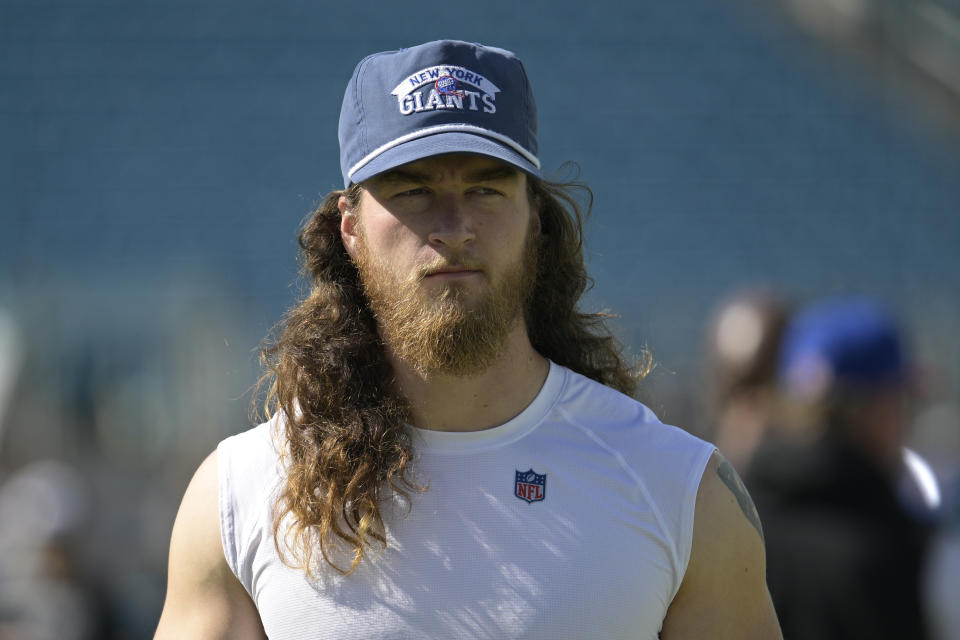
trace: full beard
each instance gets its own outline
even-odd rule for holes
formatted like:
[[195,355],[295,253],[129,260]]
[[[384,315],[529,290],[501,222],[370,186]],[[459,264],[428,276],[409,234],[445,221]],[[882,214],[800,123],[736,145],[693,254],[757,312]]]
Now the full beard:
[[502,355],[509,332],[521,320],[531,297],[536,277],[538,254],[538,237],[529,230],[522,255],[494,282],[471,301],[468,286],[452,281],[433,291],[426,291],[419,285],[426,273],[453,263],[473,268],[469,262],[456,259],[441,259],[434,264],[426,265],[408,278],[400,278],[390,266],[370,255],[364,243],[358,256],[357,265],[367,298],[378,325],[381,336],[392,355],[410,366],[426,379],[439,374],[465,378],[486,370]]

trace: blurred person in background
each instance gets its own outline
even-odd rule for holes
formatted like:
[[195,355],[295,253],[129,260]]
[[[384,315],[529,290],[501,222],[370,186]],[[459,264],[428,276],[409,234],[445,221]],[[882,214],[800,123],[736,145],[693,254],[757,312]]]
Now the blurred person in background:
[[628,395],[637,383],[600,316],[576,308],[587,283],[582,251],[582,217],[569,186],[548,182],[539,174],[534,100],[523,66],[511,52],[458,41],[440,41],[368,57],[357,66],[344,97],[339,131],[345,190],[331,192],[299,236],[312,291],[288,316],[276,343],[268,347],[270,421],[224,441],[200,467],[185,494],[171,538],[168,591],[156,638],[514,638],[773,639],[781,637],[765,583],[762,535],[755,510],[736,473],[711,445],[664,423]]
[[927,561],[924,599],[930,623],[931,637],[935,640],[957,640],[960,636],[960,477],[955,477],[947,495],[946,506],[937,532],[934,536]]
[[83,479],[72,466],[57,460],[31,462],[16,471],[0,486],[0,640],[91,640],[104,637],[98,603],[88,589],[90,583],[84,579],[78,546],[80,534],[89,517],[88,489]]
[[[769,438],[758,451],[746,480],[765,524],[769,583],[785,636],[793,640],[910,638],[920,640],[928,637],[922,604],[921,582],[930,529],[928,517],[916,517],[920,508],[930,509],[929,485],[932,476],[916,455],[904,448],[912,388],[911,372],[898,325],[884,309],[867,299],[841,299],[819,302],[801,311],[789,323],[782,348],[780,375],[790,412],[777,438]],[[913,486],[910,492],[899,488],[904,481]]]
[[777,372],[782,336],[790,313],[788,305],[774,293],[763,291],[746,291],[730,297],[715,313],[707,334],[707,357],[708,421],[712,423],[714,443],[742,476],[746,474],[756,449],[775,426],[779,395]]

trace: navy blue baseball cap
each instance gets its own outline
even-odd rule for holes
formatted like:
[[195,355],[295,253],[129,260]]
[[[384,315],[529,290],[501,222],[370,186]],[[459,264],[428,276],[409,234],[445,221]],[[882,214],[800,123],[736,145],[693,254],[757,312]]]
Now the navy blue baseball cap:
[[502,49],[454,40],[441,40],[395,51],[377,53],[364,58],[356,67],[345,92],[339,123],[340,162],[345,187],[410,162],[445,153],[474,153],[499,159],[535,176],[540,176],[540,163],[537,154],[537,115],[532,90],[522,63],[513,53]]
[[905,358],[900,330],[891,315],[874,301],[856,298],[825,301],[813,305],[799,313],[788,325],[781,353],[780,373],[787,390],[795,395],[814,396],[836,384],[858,387],[907,384],[910,380],[910,368]]

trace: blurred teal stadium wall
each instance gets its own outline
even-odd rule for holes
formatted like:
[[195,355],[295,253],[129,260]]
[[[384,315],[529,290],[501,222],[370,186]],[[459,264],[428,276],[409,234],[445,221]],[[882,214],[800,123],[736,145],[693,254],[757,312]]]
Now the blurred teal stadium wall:
[[541,156],[548,174],[572,159],[597,196],[586,248],[595,283],[587,306],[614,310],[618,333],[635,351],[648,346],[658,363],[643,395],[667,419],[701,433],[701,342],[710,311],[733,291],[763,284],[797,300],[848,292],[875,294],[900,311],[921,357],[937,371],[943,404],[956,407],[960,379],[960,138],[872,69],[833,55],[824,42],[755,4],[709,0],[666,2],[482,2],[336,3],[239,0],[119,2],[4,0],[0,5],[0,388],[0,478],[30,460],[57,456],[80,469],[94,506],[87,524],[88,571],[109,613],[111,637],[139,637],[154,624],[160,603],[169,526],[189,473],[221,437],[245,428],[257,369],[254,347],[300,293],[295,255],[297,227],[327,191],[339,186],[336,127],[342,91],[355,63],[366,54],[448,36],[506,47],[521,55],[534,85],[541,118]]

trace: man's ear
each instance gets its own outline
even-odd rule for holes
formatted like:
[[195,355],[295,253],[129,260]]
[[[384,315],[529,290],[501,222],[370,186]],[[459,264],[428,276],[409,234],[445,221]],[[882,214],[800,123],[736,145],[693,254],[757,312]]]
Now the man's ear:
[[347,197],[343,195],[339,197],[338,206],[341,216],[340,230],[342,242],[348,254],[352,259],[356,259],[359,248],[359,220],[356,213],[349,208],[349,203]]

